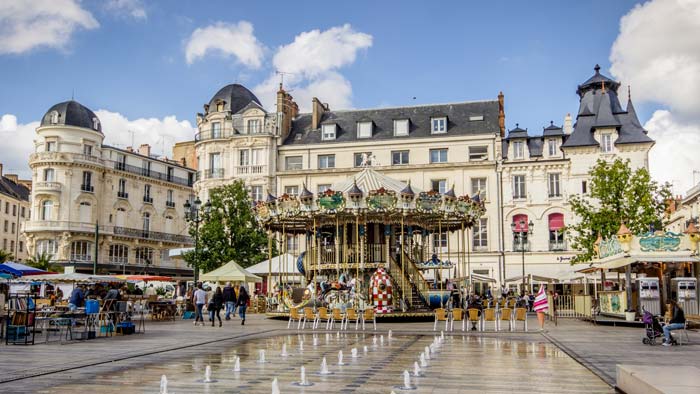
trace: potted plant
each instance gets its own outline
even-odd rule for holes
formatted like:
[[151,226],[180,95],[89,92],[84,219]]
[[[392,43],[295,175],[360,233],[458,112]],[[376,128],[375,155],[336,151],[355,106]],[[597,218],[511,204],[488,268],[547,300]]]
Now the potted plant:
[[630,322],[635,321],[636,315],[636,310],[632,309],[626,309],[625,312],[625,317],[626,321]]

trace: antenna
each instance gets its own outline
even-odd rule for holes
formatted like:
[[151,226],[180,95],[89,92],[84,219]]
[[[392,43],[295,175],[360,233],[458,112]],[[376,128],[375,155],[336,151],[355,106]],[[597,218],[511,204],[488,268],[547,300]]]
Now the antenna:
[[287,75],[295,75],[292,73],[286,72],[279,70],[275,70],[275,74],[280,76],[280,85],[282,86],[284,82],[284,76]]
[[134,138],[135,132],[132,130],[128,130],[128,133],[132,134],[131,135],[131,147],[134,148]]

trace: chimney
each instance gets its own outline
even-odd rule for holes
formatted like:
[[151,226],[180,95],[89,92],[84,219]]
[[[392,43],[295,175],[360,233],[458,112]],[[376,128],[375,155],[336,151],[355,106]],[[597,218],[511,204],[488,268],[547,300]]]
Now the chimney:
[[0,165],[0,178],[3,174],[3,166],[1,162]]
[[500,135],[502,138],[505,137],[505,121],[504,100],[504,94],[500,90],[498,97],[499,110],[498,121],[499,126],[500,130]]
[[150,145],[148,144],[143,144],[139,146],[138,153],[141,155],[145,156],[150,157],[151,149]]
[[299,110],[298,105],[294,102],[293,97],[284,90],[281,82],[277,94],[277,113],[281,116],[279,124],[279,132],[283,140],[287,137],[291,130],[292,121],[298,114]]
[[311,127],[313,131],[319,128],[322,117],[324,112],[328,110],[328,105],[323,105],[317,97],[313,97],[312,102],[312,122]]
[[572,133],[573,129],[572,122],[572,118],[570,114],[571,113],[567,113],[564,120],[563,129],[564,134],[568,135]]

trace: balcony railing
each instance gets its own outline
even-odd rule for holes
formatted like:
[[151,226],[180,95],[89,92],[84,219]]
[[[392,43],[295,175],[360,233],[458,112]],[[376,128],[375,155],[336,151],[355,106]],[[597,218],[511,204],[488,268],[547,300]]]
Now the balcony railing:
[[143,198],[143,202],[148,204],[152,204],[153,202],[153,198],[148,196],[144,196]]
[[117,197],[121,199],[128,199],[129,195],[127,192],[117,192]]
[[33,185],[33,190],[38,191],[61,191],[62,187],[61,183],[55,182],[38,182]]
[[530,242],[526,240],[527,241],[521,242],[517,240],[516,239],[513,245],[513,250],[516,252],[529,252],[530,250]]
[[81,191],[85,192],[94,193],[94,186],[85,184],[81,184]]
[[187,244],[192,244],[193,242],[191,237],[184,235],[165,233],[132,228],[120,227],[113,227],[113,234],[122,236],[160,241],[164,241]]
[[236,176],[237,175],[251,175],[262,174],[266,173],[266,165],[249,165],[247,166],[239,166],[235,167]]
[[566,250],[566,245],[565,241],[549,241],[549,250],[552,251],[562,251]]
[[[100,225],[99,230],[101,235],[118,235],[127,237],[160,241],[189,245],[193,244],[192,238],[186,235],[175,234],[152,231],[145,231],[141,229],[130,228],[115,226],[108,226]],[[28,232],[48,231],[61,232],[77,232],[93,234],[95,231],[95,223],[90,223],[63,221],[53,221],[32,220],[23,223],[23,231]]]
[[224,169],[222,168],[216,168],[214,169],[208,169],[204,171],[204,179],[212,179],[223,178],[224,176]]
[[185,186],[192,186],[192,182],[188,179],[174,176],[169,174],[156,171],[146,168],[130,165],[123,162],[113,162],[113,166],[115,170],[127,172],[133,174],[144,176],[163,181]]
[[175,202],[173,201],[166,201],[166,207],[171,208],[175,208]]
[[211,130],[199,132],[195,136],[195,141],[211,140],[216,139],[224,139],[236,136],[251,135],[258,135],[271,134],[275,132],[275,128],[265,128],[262,126],[247,128],[249,127],[244,127],[233,129],[226,128],[215,132]]

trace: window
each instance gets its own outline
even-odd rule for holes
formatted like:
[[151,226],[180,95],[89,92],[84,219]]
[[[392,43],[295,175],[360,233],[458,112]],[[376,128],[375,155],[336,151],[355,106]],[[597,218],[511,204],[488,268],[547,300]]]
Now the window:
[[150,226],[151,222],[150,213],[146,212],[142,214],[142,228],[143,232],[147,234],[150,230]]
[[284,193],[291,196],[297,196],[299,193],[299,186],[295,186],[285,186]]
[[326,124],[322,125],[322,140],[335,140],[336,138],[336,124]]
[[447,240],[448,234],[444,232],[442,233],[434,233],[433,236],[433,248],[437,249],[438,248],[447,248],[447,244],[448,244]]
[[354,167],[363,167],[368,165],[369,163],[369,159],[372,155],[372,152],[362,152],[360,153],[354,153]]
[[128,194],[126,192],[126,179],[119,179],[118,188],[117,198],[128,198]]
[[136,259],[134,260],[136,264],[144,265],[148,265],[153,264],[153,249],[148,247],[137,247],[134,254]]
[[557,139],[549,139],[548,142],[548,152],[549,156],[557,156],[559,152],[558,149]]
[[221,153],[209,153],[209,177],[214,178],[218,178],[223,176],[223,170],[221,160]]
[[45,200],[42,204],[41,213],[41,220],[52,220],[53,216],[52,214],[53,206],[53,201],[49,200]]
[[392,151],[392,165],[404,165],[409,164],[409,153],[408,149],[403,151]]
[[49,116],[50,116],[50,123],[53,124],[58,124],[59,120],[59,113],[56,111],[52,111]]
[[550,198],[555,197],[561,197],[560,184],[560,174],[558,173],[552,173],[548,174],[548,184],[549,196]]
[[212,122],[211,127],[211,138],[216,139],[221,138],[222,136],[222,132],[221,123],[219,122]]
[[91,223],[91,212],[92,214],[91,204],[88,202],[84,201],[79,204],[79,214],[80,222],[85,223]]
[[17,205],[15,204],[13,204],[12,209],[12,216],[16,216],[17,214]]
[[394,125],[394,136],[405,136],[409,135],[409,120],[407,119],[397,119],[393,121]]
[[252,149],[251,152],[251,165],[255,166],[264,164],[263,163],[263,149]]
[[119,244],[110,245],[109,250],[108,259],[110,263],[123,264],[128,264],[128,246]]
[[57,143],[54,141],[46,141],[45,144],[45,151],[48,152],[54,152],[58,149],[56,149]]
[[469,149],[469,161],[480,161],[487,160],[488,158],[488,150],[487,146],[470,146]]
[[174,191],[169,189],[166,193],[166,207],[174,208],[175,207],[174,196]]
[[23,241],[19,241],[19,251],[22,252],[24,251],[24,245]]
[[151,190],[151,185],[147,184],[145,184],[144,187],[144,192],[143,201],[146,203],[152,203]]
[[240,150],[239,153],[239,166],[249,166],[250,164],[250,151],[248,150]]
[[299,246],[299,238],[295,235],[288,235],[286,241],[286,243],[287,251],[292,253],[295,254],[298,252]]
[[428,152],[430,152],[430,163],[442,163],[447,162],[447,150],[448,149],[445,148],[441,149],[432,149]]
[[173,217],[171,216],[166,216],[165,219],[164,232],[169,234],[173,233]]
[[587,180],[586,182],[585,180],[581,182],[581,190],[582,194],[587,194]]
[[432,180],[431,183],[431,190],[439,192],[440,194],[444,194],[447,190],[446,187],[448,182],[444,179],[438,179],[436,180]]
[[93,129],[95,130],[99,130],[100,128],[100,122],[98,118],[97,117],[93,117],[92,122],[93,120]]
[[4,220],[4,223],[3,230],[6,234],[7,233],[9,228],[9,222],[8,220]]
[[92,173],[88,171],[84,171],[83,173],[82,180],[81,190],[87,192],[93,192],[94,190],[93,186],[91,184]]
[[263,193],[262,186],[252,186],[251,189],[251,198],[253,202],[262,201],[263,199]]
[[302,156],[288,156],[290,157],[285,157],[285,169],[288,170],[299,170],[303,169],[303,160]]
[[256,119],[254,120],[248,120],[247,124],[248,132],[248,133],[253,134],[261,133],[262,131],[260,125],[260,120]]
[[357,138],[371,138],[372,136],[372,129],[373,123],[370,121],[366,121],[362,122],[357,122]]
[[115,163],[115,167],[117,170],[121,170],[124,171],[126,167],[126,156],[122,154],[118,154],[117,157],[117,162]]
[[92,258],[93,243],[89,241],[73,241],[71,244],[71,260],[81,262],[91,262]]
[[9,206],[10,206],[9,202],[5,202],[5,213],[8,214],[9,214]]
[[513,234],[513,251],[529,251],[529,240],[528,242],[529,229],[528,216],[523,214],[513,215],[513,224],[512,228]]
[[320,169],[333,168],[335,167],[335,156],[334,154],[332,155],[319,155],[318,158],[318,168]]
[[322,193],[331,188],[331,185],[329,184],[319,184],[318,187],[318,193]]
[[526,192],[525,175],[513,175],[513,199],[526,199]]
[[43,178],[45,182],[54,182],[55,178],[55,170],[51,168],[48,168],[44,170],[44,174]]
[[478,178],[471,178],[471,196],[479,194],[479,198],[485,198],[487,189],[487,178],[483,177]]
[[15,229],[16,224],[14,222],[12,223],[11,224],[11,234],[15,234],[16,228]]
[[431,133],[434,134],[446,133],[446,126],[447,120],[444,116],[439,118],[432,118],[431,121]]
[[562,213],[553,213],[548,216],[549,232],[549,251],[560,251],[566,249],[564,239],[564,217]]
[[123,227],[125,226],[126,218],[126,210],[123,208],[117,208],[116,215],[116,224],[115,222],[116,227]]
[[469,116],[469,121],[482,121],[484,120],[484,116],[482,115],[472,115],[474,116]]
[[10,242],[10,251],[14,251],[15,246],[15,242],[16,241],[12,240]]
[[24,218],[25,216],[25,207],[20,207],[20,216]]
[[146,176],[150,176],[151,166],[151,162],[147,160],[144,160],[142,163],[142,175]]
[[173,181],[174,173],[174,168],[172,167],[167,167],[166,171],[166,175],[167,181]]
[[83,154],[87,156],[92,156],[92,145],[83,145]]
[[524,157],[524,142],[520,141],[515,141],[513,144],[513,153],[514,159],[523,159]]
[[602,152],[606,153],[610,153],[613,151],[612,134],[608,133],[601,135],[601,148]]

